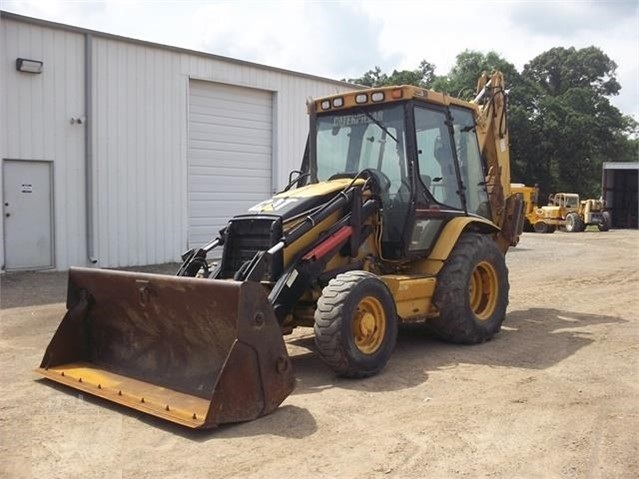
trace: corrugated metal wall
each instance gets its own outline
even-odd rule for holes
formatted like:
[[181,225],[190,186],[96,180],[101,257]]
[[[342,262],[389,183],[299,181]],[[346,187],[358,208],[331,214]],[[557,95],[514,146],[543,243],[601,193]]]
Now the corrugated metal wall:
[[[187,120],[189,78],[249,87],[272,92],[274,96],[273,182],[278,189],[285,184],[289,171],[299,167],[308,129],[305,103],[307,98],[345,90],[344,86],[334,82],[167,48],[96,35],[92,37],[92,121],[90,125],[93,141],[93,202],[95,253],[100,267],[117,267],[177,261],[187,244]],[[84,115],[84,35],[41,25],[34,25],[2,17],[3,89],[17,94],[4,94],[2,119],[5,123],[2,158],[45,159],[54,160],[55,192],[56,269],[87,264],[84,188],[84,126],[70,125],[69,118]],[[24,79],[10,64],[18,56],[45,60],[45,73]]]
[[[0,105],[0,155],[2,159],[54,161],[54,220],[55,262],[61,269],[72,265],[85,264],[86,253],[85,240],[84,139],[84,125],[71,124],[69,119],[84,116],[84,36],[76,33],[39,27],[34,25],[2,19],[0,30],[0,93],[2,97]],[[15,62],[18,57],[44,61],[44,71],[40,75],[15,71]],[[0,264],[4,264],[4,247],[1,250]],[[0,232],[4,246],[4,230]]]
[[185,245],[185,169],[186,87],[183,77],[179,72],[180,62],[175,53],[99,38],[93,38],[93,172],[96,255],[99,265],[112,267],[159,263],[177,260]]

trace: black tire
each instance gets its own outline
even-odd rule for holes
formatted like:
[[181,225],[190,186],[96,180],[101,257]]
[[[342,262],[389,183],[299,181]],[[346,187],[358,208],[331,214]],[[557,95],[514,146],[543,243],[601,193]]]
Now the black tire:
[[565,232],[576,232],[580,231],[580,227],[581,219],[577,213],[570,213],[566,216],[565,225]]
[[606,232],[604,231],[609,231],[609,230],[611,226],[611,216],[609,212],[607,211],[602,212],[603,220],[601,224],[598,224],[598,227],[599,231]]
[[581,217],[579,217],[579,222],[578,226],[579,226],[578,232],[583,232],[585,231],[587,226]]
[[[375,375],[385,367],[395,347],[397,336],[397,316],[394,300],[385,283],[372,273],[361,271],[350,271],[337,276],[324,288],[317,304],[314,323],[315,341],[318,353],[324,362],[340,376],[352,378],[360,378]],[[357,335],[356,330],[362,335]]]
[[535,223],[533,227],[535,232],[538,233],[547,233],[549,228],[548,229],[548,224],[542,221],[539,221]]
[[489,340],[499,331],[504,320],[508,301],[509,286],[507,269],[504,256],[490,237],[475,233],[464,233],[451,253],[439,275],[433,300],[439,311],[439,316],[427,322],[431,330],[442,339],[453,343],[476,344]]

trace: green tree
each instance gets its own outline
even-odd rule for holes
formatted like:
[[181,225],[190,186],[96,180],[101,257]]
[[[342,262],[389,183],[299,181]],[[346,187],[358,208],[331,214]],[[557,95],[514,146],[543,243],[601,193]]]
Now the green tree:
[[342,81],[346,81],[352,83],[369,87],[378,87],[386,85],[386,82],[388,78],[386,74],[382,72],[381,67],[375,66],[374,68],[365,73],[362,77],[356,78],[342,79]]
[[448,75],[437,77],[433,83],[432,88],[458,98],[469,100],[475,96],[475,91],[478,78],[484,72],[490,73],[495,70],[501,71],[507,80],[510,88],[517,85],[520,77],[514,65],[502,58],[495,52],[492,51],[485,54],[476,51],[466,50],[456,56],[456,63],[452,68]]
[[[544,52],[525,65],[521,75],[524,84],[529,85],[529,91],[536,91],[536,98],[531,99],[534,107],[527,111],[531,129],[528,133],[535,137],[540,146],[535,156],[519,150],[518,153],[535,167],[529,174],[539,181],[545,193],[562,190],[579,193],[584,196],[599,196],[601,189],[600,183],[602,163],[606,161],[621,161],[632,160],[629,134],[636,126],[630,117],[626,117],[610,103],[609,96],[618,94],[621,88],[616,79],[616,64],[602,51],[595,47],[579,49],[558,47]],[[519,135],[525,135],[527,131],[521,131],[511,140],[515,144]]]
[[368,71],[362,77],[343,80],[353,83],[371,87],[376,87],[392,85],[413,85],[425,88],[430,88],[435,78],[435,66],[423,59],[418,68],[414,70],[395,70],[389,75],[383,72],[379,66],[375,66],[374,69]]
[[569,48],[557,47],[549,50],[536,57],[524,67],[523,74],[541,86],[551,96],[559,96],[574,88],[586,88],[601,96],[617,95],[621,88],[614,75],[617,65],[597,47],[592,46],[578,50],[573,47]]

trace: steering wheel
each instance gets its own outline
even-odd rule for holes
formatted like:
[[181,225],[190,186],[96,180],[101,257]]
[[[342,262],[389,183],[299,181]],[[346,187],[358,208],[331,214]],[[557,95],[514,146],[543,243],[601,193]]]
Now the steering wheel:
[[386,194],[389,190],[391,186],[391,181],[387,175],[378,169],[370,168],[362,170],[362,174],[366,175],[363,177],[373,178],[379,190],[376,194]]

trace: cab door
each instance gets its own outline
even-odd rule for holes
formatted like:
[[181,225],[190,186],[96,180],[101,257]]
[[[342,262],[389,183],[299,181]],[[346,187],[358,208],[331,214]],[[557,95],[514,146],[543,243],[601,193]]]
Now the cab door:
[[447,109],[418,105],[414,105],[416,168],[415,218],[410,237],[408,248],[409,255],[423,253],[431,249],[446,221],[452,217],[465,214],[460,193],[459,180]]

